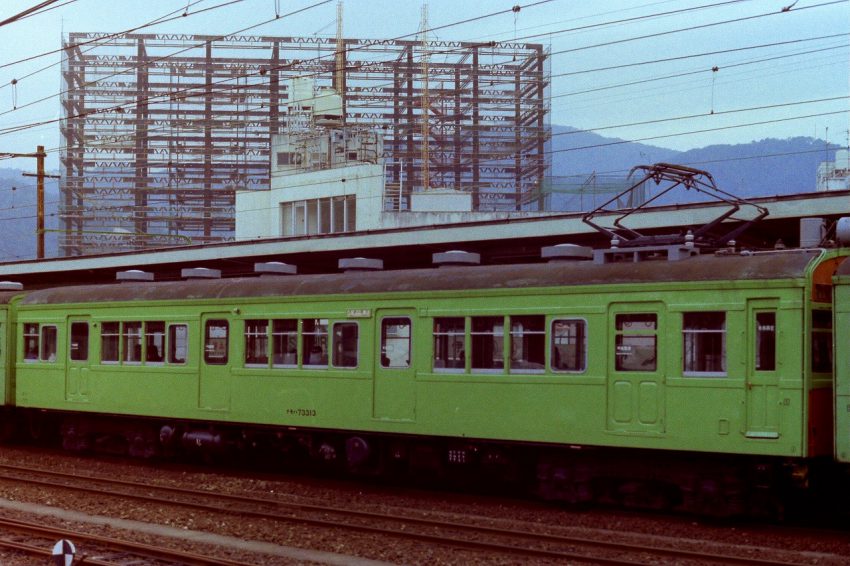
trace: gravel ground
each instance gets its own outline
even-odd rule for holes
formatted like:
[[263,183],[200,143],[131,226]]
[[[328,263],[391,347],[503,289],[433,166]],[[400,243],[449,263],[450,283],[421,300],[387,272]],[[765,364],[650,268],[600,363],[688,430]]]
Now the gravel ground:
[[[293,476],[251,478],[223,470],[188,469],[170,465],[156,466],[150,464],[36,452],[31,450],[8,446],[0,447],[0,463],[126,479],[138,478],[144,482],[293,501],[340,506],[356,509],[410,514],[415,509],[419,514],[464,522],[477,521],[498,526],[516,526],[541,531],[605,536],[608,531],[627,533],[644,544],[698,549],[711,548],[717,554],[773,556],[775,549],[810,553],[810,564],[826,565],[843,563],[834,557],[850,557],[850,538],[843,533],[831,535],[817,532],[789,535],[787,530],[756,525],[708,524],[691,519],[605,510],[576,511],[517,500],[402,488],[388,488],[364,482],[322,480]],[[378,541],[373,535],[361,535],[342,530],[322,529],[207,513],[141,503],[130,505],[116,498],[49,489],[0,480],[0,499],[33,503],[90,514],[224,536],[340,555],[341,563],[353,564],[358,557],[398,564],[511,564],[511,560],[395,539]],[[214,551],[206,544],[138,532],[133,539],[205,554],[216,554],[257,564],[304,564],[333,562],[329,557],[312,560],[278,556],[261,556],[233,548],[217,547]],[[20,511],[1,509],[0,515],[76,528],[81,525],[60,518],[35,516]],[[86,531],[108,536],[127,536],[114,526],[85,523]],[[30,565],[33,560],[0,554],[0,562],[5,566]]]

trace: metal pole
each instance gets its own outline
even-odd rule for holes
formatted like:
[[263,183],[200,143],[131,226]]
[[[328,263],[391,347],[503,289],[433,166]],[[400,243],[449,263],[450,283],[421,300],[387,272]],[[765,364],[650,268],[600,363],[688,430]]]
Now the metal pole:
[[44,165],[46,156],[44,146],[38,145],[36,154],[37,162],[37,259],[44,259],[45,251],[45,231],[44,188],[45,170]]

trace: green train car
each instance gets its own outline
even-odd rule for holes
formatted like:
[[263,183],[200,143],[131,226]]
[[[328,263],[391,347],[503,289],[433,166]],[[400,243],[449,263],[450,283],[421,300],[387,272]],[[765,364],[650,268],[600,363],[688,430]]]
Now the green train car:
[[403,472],[509,478],[529,483],[543,497],[568,501],[616,501],[628,505],[672,508],[722,515],[776,510],[788,499],[807,494],[850,457],[850,362],[847,348],[838,348],[838,375],[833,375],[833,310],[840,329],[850,329],[850,267],[843,251],[791,250],[781,252],[696,256],[680,260],[597,264],[583,261],[515,265],[459,266],[412,270],[74,286],[27,292],[1,305],[5,400],[34,432],[55,424],[67,449],[120,451],[145,457],[189,449],[227,454],[261,449],[286,458],[305,458],[362,473]]

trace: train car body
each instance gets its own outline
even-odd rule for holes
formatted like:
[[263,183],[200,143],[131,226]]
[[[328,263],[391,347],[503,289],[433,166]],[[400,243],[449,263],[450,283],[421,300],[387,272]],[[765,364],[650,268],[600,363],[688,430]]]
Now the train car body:
[[[609,263],[563,262],[530,265],[451,267],[417,270],[63,287],[27,293],[14,308],[16,321],[14,403],[19,409],[61,415],[63,440],[68,447],[89,448],[114,432],[133,453],[151,455],[174,443],[208,447],[294,438],[318,457],[347,463],[352,468],[432,460],[424,466],[531,466],[545,495],[573,501],[598,498],[603,480],[630,468],[639,483],[676,483],[676,500],[731,500],[763,480],[758,474],[781,474],[784,487],[804,487],[810,464],[832,458],[834,452],[850,459],[850,432],[833,441],[832,276],[845,257],[839,252],[788,251],[744,256],[702,256],[670,262]],[[837,391],[850,407],[850,384]],[[628,493],[627,481],[603,488]],[[123,425],[104,426],[107,415]],[[716,469],[719,478],[705,479],[709,469]],[[835,291],[844,306],[850,299]]]

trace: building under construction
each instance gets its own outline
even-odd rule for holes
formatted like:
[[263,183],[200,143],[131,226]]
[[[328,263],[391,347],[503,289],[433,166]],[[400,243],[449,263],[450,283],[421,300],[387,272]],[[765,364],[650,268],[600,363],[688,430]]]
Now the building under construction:
[[234,239],[234,191],[269,189],[270,136],[302,126],[290,84],[295,77],[313,77],[318,88],[333,88],[341,94],[346,124],[377,128],[383,133],[386,191],[395,191],[395,213],[403,214],[410,194],[427,188],[448,187],[471,193],[475,211],[506,211],[536,209],[547,164],[549,71],[547,54],[540,44],[409,40],[370,40],[310,37],[269,37],[71,33],[66,37],[63,70],[63,141],[59,255],[66,256],[194,243],[220,242]]

